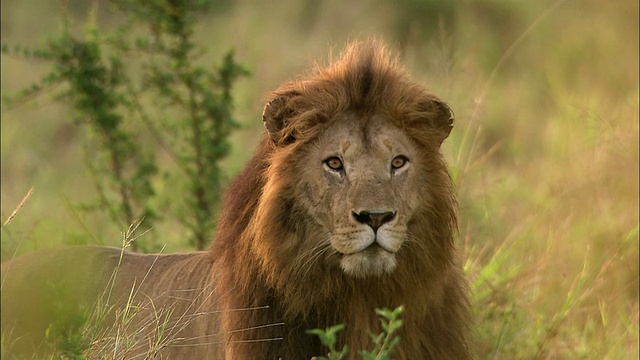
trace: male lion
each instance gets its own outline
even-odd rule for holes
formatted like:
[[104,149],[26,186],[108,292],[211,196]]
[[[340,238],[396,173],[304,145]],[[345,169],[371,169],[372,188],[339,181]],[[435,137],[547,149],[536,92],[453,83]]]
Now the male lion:
[[[372,348],[368,331],[381,331],[374,309],[406,306],[396,357],[404,359],[465,359],[470,357],[466,336],[469,317],[465,283],[455,252],[456,206],[451,178],[439,150],[453,123],[453,115],[445,103],[405,77],[378,41],[351,44],[338,60],[296,81],[286,83],[273,93],[262,114],[266,133],[244,171],[236,178],[225,197],[217,233],[209,252],[167,255],[140,255],[103,247],[79,247],[20,257],[3,265],[2,326],[6,347],[19,351],[47,345],[44,334],[63,327],[50,325],[60,309],[55,300],[63,292],[75,307],[92,307],[97,293],[104,304],[114,304],[103,340],[111,354],[142,354],[174,358],[279,359],[306,359],[326,352],[316,338],[304,331],[344,323],[347,329],[339,335],[339,346],[350,345],[350,358],[359,358],[358,350]],[[129,310],[132,321],[122,320]]]

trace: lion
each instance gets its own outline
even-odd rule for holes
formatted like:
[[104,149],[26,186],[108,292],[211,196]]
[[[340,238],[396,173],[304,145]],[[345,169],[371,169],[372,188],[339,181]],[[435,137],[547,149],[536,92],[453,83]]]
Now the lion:
[[[262,115],[265,132],[253,156],[225,194],[216,234],[208,251],[186,254],[142,255],[105,247],[79,247],[23,256],[3,265],[2,326],[4,336],[12,334],[16,348],[37,347],[46,342],[43,336],[56,309],[52,296],[43,296],[46,284],[57,283],[72,294],[73,306],[94,306],[88,294],[107,293],[117,317],[133,303],[141,318],[122,331],[148,340],[121,350],[149,354],[160,322],[165,341],[152,350],[152,355],[173,358],[263,359],[308,359],[326,352],[319,340],[305,331],[345,323],[346,329],[338,335],[339,346],[349,345],[349,359],[359,358],[358,351],[372,347],[369,332],[381,331],[374,309],[405,306],[399,343],[394,356],[401,359],[467,359],[471,357],[467,336],[470,320],[467,286],[453,240],[457,227],[457,207],[453,182],[439,148],[450,133],[454,118],[449,105],[410,79],[379,40],[350,43],[339,57],[325,67],[317,65],[310,74],[282,85],[270,95]],[[27,333],[26,328],[36,329],[37,334]],[[35,274],[48,274],[42,281]],[[73,264],[69,270],[60,264]]]

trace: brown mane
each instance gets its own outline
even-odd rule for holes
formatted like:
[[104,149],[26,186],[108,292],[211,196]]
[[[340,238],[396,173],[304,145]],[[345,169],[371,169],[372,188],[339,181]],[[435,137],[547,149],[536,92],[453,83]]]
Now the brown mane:
[[406,129],[408,134],[425,146],[438,148],[442,140],[442,132],[450,133],[451,121],[438,125],[436,119],[450,114],[441,114],[443,108],[438,104],[444,104],[423,87],[410,81],[398,66],[395,59],[391,59],[384,46],[376,41],[372,41],[365,43],[354,43],[349,45],[341,57],[327,67],[317,65],[312,73],[298,80],[284,84],[272,93],[270,100],[281,98],[287,99],[286,114],[288,120],[281,130],[281,138],[286,139],[295,134],[296,141],[304,142],[317,138],[318,134],[334,119],[336,114],[352,111],[365,115],[376,113],[386,115],[399,126]]
[[[217,275],[215,281],[222,311],[222,326],[227,335],[227,358],[266,358],[301,359],[323,354],[323,349],[313,336],[305,334],[305,329],[322,328],[344,322],[347,327],[339,342],[351,347],[350,356],[357,356],[357,351],[371,346],[367,330],[380,331],[374,309],[381,307],[393,308],[404,304],[406,308],[398,356],[407,359],[440,358],[469,358],[465,336],[469,318],[465,284],[455,254],[453,235],[456,230],[456,205],[453,185],[439,150],[440,144],[449,133],[452,117],[447,106],[420,86],[409,81],[378,41],[352,44],[340,58],[325,68],[318,67],[311,75],[283,85],[272,94],[271,101],[282,102],[273,116],[282,120],[281,127],[270,130],[272,136],[264,136],[254,156],[226,194],[216,237],[211,248]],[[409,233],[415,240],[400,250],[398,265],[392,274],[362,279],[347,276],[338,269],[328,269],[309,258],[301,240],[318,234],[316,222],[298,206],[291,190],[299,185],[297,175],[301,166],[299,155],[339,114],[349,112],[361,115],[382,114],[407,133],[421,147],[422,161],[429,173],[430,183],[424,187],[422,206],[409,224]],[[262,310],[241,310],[264,306],[270,307]]]

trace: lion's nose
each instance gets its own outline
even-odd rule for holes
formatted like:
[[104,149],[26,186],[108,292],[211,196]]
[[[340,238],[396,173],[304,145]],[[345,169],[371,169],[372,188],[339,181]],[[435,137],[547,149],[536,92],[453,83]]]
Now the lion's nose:
[[388,222],[394,219],[396,214],[395,212],[376,212],[362,211],[358,213],[352,211],[352,214],[356,221],[369,225],[375,233],[379,227]]

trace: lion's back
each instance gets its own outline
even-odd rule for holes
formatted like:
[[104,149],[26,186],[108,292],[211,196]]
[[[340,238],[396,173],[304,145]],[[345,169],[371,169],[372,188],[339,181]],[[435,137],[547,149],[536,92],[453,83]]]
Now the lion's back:
[[[117,351],[124,355],[130,355],[162,350],[161,354],[173,357],[184,355],[208,355],[217,349],[210,344],[219,343],[215,299],[211,285],[211,269],[210,254],[203,252],[187,254],[146,255],[124,252],[116,248],[93,246],[68,247],[24,255],[2,264],[2,326],[4,350],[9,353],[21,354],[44,353],[51,351],[47,335],[69,331],[80,332],[96,322],[100,323],[99,332],[88,335],[90,341],[92,336],[99,336],[102,344],[98,347],[87,346],[86,351],[98,356],[101,351]],[[97,320],[100,314],[106,314],[105,320]],[[207,338],[197,335],[213,334]],[[116,332],[120,338],[116,340]]]

